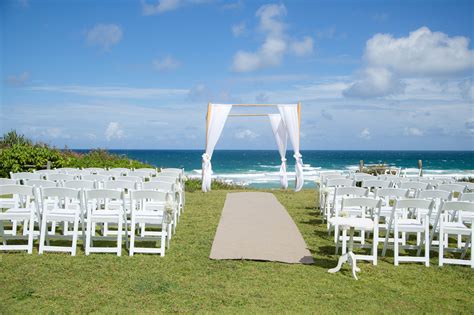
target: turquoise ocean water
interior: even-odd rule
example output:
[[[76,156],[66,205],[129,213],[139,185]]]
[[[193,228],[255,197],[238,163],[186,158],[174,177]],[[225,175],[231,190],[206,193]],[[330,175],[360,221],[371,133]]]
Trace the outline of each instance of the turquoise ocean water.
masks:
[[[314,181],[320,171],[331,170],[354,170],[358,168],[359,160],[363,160],[367,164],[384,163],[406,169],[410,173],[415,174],[419,159],[423,160],[425,174],[430,175],[474,176],[474,151],[351,151],[329,150],[327,151],[302,151],[306,183],[307,187],[314,186]],[[212,160],[212,164],[215,178],[226,180],[255,187],[278,187],[279,180],[278,173],[280,165],[280,159],[277,151],[269,150],[215,150]],[[201,172],[201,156],[203,152],[199,150],[108,150],[112,153],[125,156],[152,164],[157,167],[177,167],[184,168],[189,177],[199,177]],[[292,179],[294,175],[294,165],[292,152],[288,151],[287,155],[288,163],[288,178]],[[75,150],[81,153],[88,150]]]

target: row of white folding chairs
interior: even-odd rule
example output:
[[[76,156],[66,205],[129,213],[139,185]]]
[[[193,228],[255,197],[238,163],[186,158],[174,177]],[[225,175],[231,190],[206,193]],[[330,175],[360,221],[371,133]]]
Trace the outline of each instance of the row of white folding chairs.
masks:
[[[178,209],[171,193],[158,190],[131,190],[128,195],[128,208],[124,191],[109,189],[93,189],[89,190],[60,187],[38,188],[32,186],[18,185],[0,185],[0,195],[12,195],[12,198],[0,199],[0,207],[7,210],[0,213],[0,235],[4,244],[0,246],[0,250],[26,250],[31,254],[34,238],[40,238],[39,254],[45,251],[65,251],[75,255],[80,223],[86,254],[97,251],[114,252],[121,255],[122,237],[124,234],[128,246],[128,235],[130,235],[130,256],[137,252],[164,254],[166,240],[170,241],[173,230],[172,225],[177,223],[176,216]],[[94,248],[91,243],[95,237],[95,227],[98,222],[105,224],[116,224],[118,228],[113,239],[117,241],[116,249],[106,248]],[[138,223],[141,229],[140,238],[156,241],[160,238],[162,246],[158,248],[135,247],[135,228]],[[71,247],[57,246],[49,246],[49,238],[68,238],[73,241]],[[28,245],[6,244],[10,239],[28,239]],[[64,222],[63,235],[56,235],[56,224]],[[16,229],[13,225],[23,222],[23,235],[17,235]],[[161,231],[146,231],[146,225],[161,226]],[[12,227],[11,231],[6,231],[3,222],[12,221]],[[68,223],[73,223],[73,228],[71,232],[68,227]],[[99,238],[112,239],[109,234]],[[51,222],[51,227],[48,232],[47,222]],[[122,224],[126,225],[122,233]],[[126,226],[130,225],[130,232]]]
[[[370,228],[359,228],[360,236],[352,238],[359,242],[358,246],[371,248],[371,255],[356,255],[356,259],[369,260],[377,264],[378,246],[382,239],[378,236],[380,231],[385,231],[382,254],[384,257],[389,247],[394,248],[394,263],[414,261],[423,263],[429,267],[430,250],[439,249],[439,265],[448,264],[455,264],[468,265],[474,268],[474,257],[472,251],[472,245],[474,241],[474,193],[466,193],[461,196],[460,201],[448,201],[450,197],[442,198],[438,208],[435,200],[428,197],[439,195],[429,191],[423,192],[420,198],[394,198],[392,206],[386,205],[386,200],[368,197],[362,188],[353,187],[351,188],[340,188],[350,194],[343,197],[340,204],[336,209],[335,216],[330,221],[335,230],[336,251],[338,251],[339,241],[342,240],[342,252],[345,253],[348,237],[344,228],[341,237],[337,218],[341,216],[348,216],[357,221],[359,225]],[[458,237],[458,246],[449,248],[448,235],[454,235]],[[417,250],[416,256],[400,255],[400,248]],[[448,250],[452,252],[461,252],[460,259],[446,258],[444,254]],[[407,245],[408,234],[416,234],[417,241],[415,245]],[[366,234],[367,230],[373,234],[372,244],[366,244],[367,239]],[[459,246],[459,238],[464,236],[466,240],[462,247]],[[470,260],[464,259],[469,249],[471,249],[471,255]],[[453,221],[449,218],[454,214],[457,220]],[[433,246],[435,237],[437,237],[437,246]],[[391,210],[387,213],[384,209],[384,205]],[[382,221],[382,216],[389,220]],[[424,248],[424,256],[420,255]]]
[[[368,175],[361,178],[360,185],[362,187],[373,189],[378,188],[388,188],[392,187],[397,188],[406,188],[411,190],[410,196],[414,197],[417,190],[435,189],[446,190],[457,193],[474,190],[474,183],[465,182],[443,183],[434,180],[418,181],[405,181],[387,180],[375,179],[375,176]],[[358,181],[357,179],[350,179],[337,173],[335,174],[330,174],[322,177],[320,188],[320,209],[323,210],[328,201],[327,195],[334,191],[334,187],[350,187],[355,186]]]

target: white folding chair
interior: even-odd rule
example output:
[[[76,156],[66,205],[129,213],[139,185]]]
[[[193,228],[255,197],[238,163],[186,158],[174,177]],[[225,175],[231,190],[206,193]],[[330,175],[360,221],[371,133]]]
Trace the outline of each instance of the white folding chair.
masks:
[[[46,177],[47,180],[53,181],[59,183],[59,184],[62,188],[64,182],[67,181],[71,181],[75,180],[76,176],[76,175],[69,174],[63,173],[59,173],[55,174],[48,174]]]
[[[58,173],[64,174],[68,174],[72,172],[75,172],[80,169],[76,168],[73,168],[65,167],[63,168],[58,168],[54,170]]]
[[[90,174],[99,174],[97,173],[101,172],[105,170],[102,168],[84,168],[83,170],[89,173]]]
[[[410,181],[408,182],[404,182],[400,183],[399,188],[403,189],[407,189],[409,190],[409,194],[408,197],[411,198],[415,198],[417,195],[419,191],[425,190],[429,189],[429,183],[421,182]]]
[[[439,184],[436,188],[437,190],[441,190],[448,191],[453,193],[453,199],[457,201],[457,197],[462,193],[466,191],[466,185],[454,184]]]
[[[439,266],[443,266],[445,264],[450,264],[469,265],[474,269],[474,255],[472,249],[474,242],[474,219],[471,220],[470,227],[462,222],[462,220],[458,220],[454,222],[448,220],[448,212],[467,212],[474,213],[474,203],[465,201],[449,201],[442,204],[441,211],[439,233]],[[463,249],[458,248],[454,249],[449,247],[449,235],[463,236],[467,238]],[[444,258],[444,250],[459,251],[463,252],[460,259],[450,258]],[[465,260],[464,258],[470,246],[471,248],[471,260]]]
[[[128,174],[129,177],[136,177],[140,178],[141,181],[145,181],[147,178],[148,180],[152,177],[151,176],[150,172],[146,171],[141,171],[133,170],[135,171],[130,171]]]
[[[403,200],[396,200],[392,212],[391,220],[393,220],[394,242],[394,262],[395,266],[399,266],[399,262],[423,262],[425,266],[429,266],[430,243],[429,239],[430,237],[430,218],[435,207],[435,203],[433,200],[413,199],[405,199]],[[399,233],[404,233],[408,236],[412,233],[416,233],[417,241],[416,245],[399,245]],[[400,256],[399,253],[400,247],[407,249],[417,249],[417,256],[415,257],[407,255],[405,256]],[[409,212],[414,212],[414,216],[411,218],[402,218],[395,214],[400,213],[407,213]],[[423,245],[424,245],[424,256],[420,256]],[[384,248],[389,244],[385,243]],[[423,233],[423,242],[421,236]],[[388,238],[386,238],[386,242],[388,242]]]
[[[10,178],[13,179],[17,180],[17,183],[22,184],[23,184],[27,181],[25,180],[36,179],[42,179],[42,175],[41,174],[26,172],[22,172],[16,173],[10,172]]]
[[[149,176],[156,176],[158,172],[157,173],[157,169],[153,168],[137,168],[139,169],[133,169],[136,171],[147,172],[151,175]]]
[[[76,255],[77,242],[79,235],[79,223],[82,223],[82,228],[83,234],[85,234],[84,223],[83,205],[81,196],[82,192],[78,189],[62,188],[42,188],[41,193],[43,200],[43,208],[41,226],[39,254],[41,254],[45,251],[64,252],[70,252],[72,256]],[[73,223],[73,231],[66,231],[66,225],[62,235],[47,233],[47,224],[49,222],[55,224],[59,222]],[[72,240],[71,246],[53,246],[49,244],[49,238],[64,239]],[[45,200],[47,198],[55,200],[55,204],[50,208]],[[48,241],[48,245],[44,243]]]
[[[131,169],[125,168],[110,168],[109,170],[114,172],[118,172],[123,176],[124,176],[128,175],[131,171]]]
[[[360,230],[362,235],[366,232],[373,232],[373,240],[372,244],[357,244],[358,247],[365,248],[371,248],[371,255],[355,255],[356,259],[372,261],[373,265],[377,265],[377,250],[379,241],[378,218],[379,209],[381,204],[380,200],[364,197],[357,197],[353,198],[343,198],[340,210],[336,214],[336,216],[330,219],[331,224],[339,227],[342,231],[342,235],[337,234],[336,243],[336,253],[338,252],[339,242],[342,239],[342,254],[346,254],[347,240],[351,242],[350,247],[354,247],[354,230]],[[351,222],[350,226],[352,226],[350,238],[347,236],[348,222]],[[353,209],[359,209],[359,213],[354,212]],[[350,210],[351,215],[346,210]]]
[[[4,211],[4,212],[0,210],[0,236],[2,239],[2,245],[0,245],[0,251],[12,251],[25,250],[30,254],[32,253],[34,237],[34,228],[35,222],[39,222],[40,219],[36,202],[36,193],[34,187],[21,185],[0,185],[0,195],[13,195],[13,199],[15,200],[15,204]],[[12,229],[11,233],[7,233],[4,228],[4,221],[17,222],[23,222],[23,231],[22,235],[17,235],[16,227]],[[6,244],[10,240],[25,240],[26,239],[28,244]]]
[[[131,257],[136,253],[157,253],[164,257],[169,227],[166,210],[166,202],[168,199],[168,193],[150,190],[139,190],[130,192],[131,214],[131,232],[129,253]],[[143,224],[144,226],[149,225],[161,227],[160,231],[150,231],[143,236],[143,231],[141,236],[136,235],[136,224]],[[161,244],[160,248],[138,247],[135,246],[135,239],[154,241],[160,241]]]
[[[175,233],[177,223],[179,219],[180,214],[180,210],[179,193],[175,191],[175,184],[166,182],[152,181],[148,182],[143,182],[143,190],[155,190],[164,192],[168,193],[171,198],[173,203],[173,207],[172,222],[171,221],[172,228],[172,232]],[[171,233],[169,236],[170,240],[173,237]]]
[[[13,185],[17,184],[17,180],[13,179],[5,178],[0,178],[0,185]]]
[[[122,248],[123,225],[125,225],[124,231],[128,231],[127,224],[127,220],[125,208],[125,200],[123,192],[116,190],[98,189],[100,190],[89,190],[84,192],[87,208],[87,225],[85,251],[86,255],[95,252],[103,252],[107,253],[112,252],[117,254],[117,256],[121,256]],[[105,224],[105,223],[117,225],[117,232],[115,237],[103,236],[96,236],[95,229],[96,224]],[[109,241],[112,240],[117,242],[116,247],[101,247],[93,246],[93,240]],[[111,201],[115,201],[122,205],[118,207],[114,206],[112,210],[109,206]],[[126,242],[128,248],[128,238],[126,234],[125,235]]]
[[[391,182],[389,181],[378,180],[370,179],[364,179],[363,181],[362,179],[361,187],[363,188],[367,188],[369,191],[369,197],[374,197],[375,195],[374,190],[382,188],[390,188],[391,186]]]
[[[326,219],[328,230],[330,226],[328,222],[329,218],[335,214],[332,211],[334,207],[333,206],[335,190],[341,187],[355,187],[355,181],[351,179],[343,178],[330,178],[325,180],[322,196],[324,201],[323,206],[323,213]]]
[[[135,181],[122,180],[128,176],[125,176],[118,180],[103,181],[103,188],[110,190],[115,190],[119,191],[123,193],[126,200],[129,199],[129,195],[132,190],[136,190],[138,185]],[[116,225],[105,223],[103,225],[103,229],[102,233],[106,236],[110,235],[114,235],[118,232],[108,228]],[[110,209],[116,209],[122,207],[121,201],[117,200],[110,200],[108,205]],[[130,217],[131,213],[130,208],[130,203],[126,203],[125,207],[126,215],[128,222],[126,223],[130,223]],[[130,231],[127,232],[130,233]]]

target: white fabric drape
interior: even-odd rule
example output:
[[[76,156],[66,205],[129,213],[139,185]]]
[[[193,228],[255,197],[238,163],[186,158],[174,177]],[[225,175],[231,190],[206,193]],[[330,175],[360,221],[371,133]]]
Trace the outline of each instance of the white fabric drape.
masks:
[[[287,131],[282,119],[279,114],[273,114],[268,116],[269,118],[272,129],[277,145],[281,158],[281,164],[279,173],[280,177],[280,184],[283,189],[288,189],[288,183],[286,171],[286,160],[287,138]]]
[[[303,165],[302,156],[300,153],[299,131],[300,129],[298,115],[298,110],[296,105],[278,105],[279,112],[283,121],[294,150],[295,165],[296,179],[295,190],[296,192],[301,190],[303,186],[304,182],[303,173]]]
[[[211,190],[211,181],[212,169],[211,160],[214,149],[219,138],[221,134],[226,121],[230,111],[232,107],[232,105],[211,104],[210,111],[208,121],[209,121],[207,133],[207,144],[205,153],[202,156],[202,191],[206,192]]]

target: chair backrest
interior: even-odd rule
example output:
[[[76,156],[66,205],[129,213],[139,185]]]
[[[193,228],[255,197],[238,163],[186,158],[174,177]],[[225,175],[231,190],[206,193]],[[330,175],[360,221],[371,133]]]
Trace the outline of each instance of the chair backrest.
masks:
[[[139,210],[164,210],[167,203],[173,200],[173,199],[170,193],[156,190],[136,190],[130,192],[130,204],[132,211]]]
[[[90,174],[99,174],[97,173],[101,172],[105,170],[102,168],[84,168],[83,170],[88,172]]]
[[[451,200],[452,196],[452,193],[448,191],[442,190],[424,190],[419,192],[417,196],[418,199],[439,199],[445,201]]]
[[[55,169],[51,170],[38,170],[34,171],[34,173],[39,174],[41,174],[42,177],[44,177],[50,174],[55,174],[60,173],[56,170]]]
[[[380,200],[371,198],[363,197],[343,197],[341,204],[341,208],[340,213],[342,214],[346,208],[351,208],[351,211],[355,207],[360,207],[361,212],[358,216],[362,217],[366,217],[370,216],[370,213],[378,214],[380,212],[381,202]],[[352,215],[355,212],[351,212]]]
[[[58,173],[56,174],[49,174],[46,176],[47,180],[56,181],[71,181],[75,179],[75,175],[62,173]]]
[[[122,177],[122,173],[120,171],[108,170],[102,170],[97,173],[100,175],[105,175],[109,177],[117,178]]]
[[[443,212],[446,211],[465,211],[474,212],[474,204],[473,202],[463,201],[447,201],[442,204],[441,208]]]
[[[359,187],[337,187],[335,191],[335,197],[337,196],[341,196],[360,197],[367,197],[368,195],[368,189]]]
[[[17,180],[15,179],[4,178],[0,178],[0,185],[15,185],[17,182]]]
[[[82,175],[81,178],[82,180],[97,181],[97,182],[108,181],[110,178],[111,177],[107,175],[91,174]]]
[[[153,168],[137,168],[139,169],[134,169],[135,171],[148,172],[150,175],[155,176],[156,176],[157,172],[157,170]]]
[[[41,179],[42,175],[37,173],[23,172],[15,173],[11,172],[10,175],[11,179],[22,180],[37,179]]]
[[[179,179],[175,177],[165,176],[160,175],[160,173],[157,175],[159,176],[153,177],[149,180],[152,181],[162,181],[172,183],[179,183]]]
[[[26,208],[30,208],[31,202],[33,199],[35,211],[39,214],[38,203],[35,201],[37,200],[35,187],[31,186],[21,185],[13,184],[15,185],[0,185],[0,195],[13,195],[11,199],[5,199],[6,203],[10,203],[7,207],[4,202],[2,202],[4,198],[0,198],[0,212],[2,212],[1,208],[9,208],[13,207]]]
[[[114,172],[118,172],[122,175],[126,175],[130,173],[131,171],[131,169],[125,168],[110,168],[109,170]]]
[[[130,181],[122,180],[122,177],[121,180],[105,181],[104,182],[104,187],[105,189],[122,190],[133,190],[137,188],[136,186],[136,182],[134,181]]]
[[[46,188],[57,187],[58,183],[50,180],[28,180],[26,183],[26,185],[37,187],[39,188],[42,187]]]
[[[377,179],[380,180],[387,181],[391,181],[395,180],[399,178],[399,176],[391,174],[384,174],[377,176]]]
[[[327,179],[326,182],[325,186],[328,187],[351,187],[355,186],[355,181],[351,179],[339,178],[336,178],[332,179]]]
[[[80,169],[76,168],[69,168],[65,167],[63,168],[57,168],[56,171],[57,173],[68,174],[71,172],[74,172]]]
[[[420,182],[428,183],[430,186],[434,187],[438,185],[443,183],[443,181],[439,179],[420,178],[416,179]]]
[[[364,173],[355,173],[353,177],[354,180],[358,182],[363,181],[365,179],[376,179],[376,177],[370,174]]]
[[[136,183],[140,183],[142,182],[142,178],[137,176],[132,176],[128,175],[130,176],[123,176],[119,178],[117,178],[121,181],[128,181]]]
[[[462,193],[460,197],[459,196],[459,201],[465,201],[474,202],[474,193],[470,192],[472,193]]]
[[[440,184],[435,188],[438,190],[445,190],[445,191],[461,193],[465,191],[466,187],[465,185],[453,184]]]
[[[470,191],[473,191],[474,189],[474,183],[472,182],[456,182],[453,184],[457,184],[465,186],[466,189]]]
[[[409,190],[408,189],[394,188],[379,188],[375,190],[375,194],[376,198],[387,198],[393,199],[404,198],[408,198],[409,194]]]
[[[419,209],[426,209],[431,211],[434,207],[436,203],[432,200],[418,199],[399,199],[395,201],[394,207],[397,209],[406,209],[410,208]]]
[[[150,172],[146,171],[140,171],[136,170],[134,171],[130,171],[128,175],[129,176],[138,177],[142,179],[146,178],[150,178],[151,176]]]
[[[68,181],[64,182],[63,186],[68,188],[79,189],[88,189],[86,190],[95,189],[96,187],[96,182],[88,180],[75,180],[71,181]]]
[[[361,187],[368,188],[389,188],[391,183],[390,181],[377,180],[369,179],[364,179],[362,182],[362,183]]]
[[[100,213],[101,211],[105,211],[109,210],[111,205],[110,201],[120,201],[121,204],[119,209],[125,214],[126,205],[125,201],[124,192],[122,191],[106,189],[94,189],[92,190],[84,191],[84,195],[85,203],[87,210],[88,216],[95,213]],[[118,206],[114,203],[114,210]]]
[[[43,188],[41,189],[42,195],[44,198],[51,197],[64,198],[80,200],[81,191],[77,189],[61,187],[56,187],[54,188]]]
[[[404,182],[400,183],[399,187],[403,189],[423,190],[425,190],[429,188],[429,183],[421,182],[410,181],[408,182]]]
[[[180,168],[163,168],[162,167],[161,172],[176,173],[182,175],[184,175],[184,169]]]
[[[142,188],[145,190],[159,190],[169,192],[174,192],[175,190],[174,183],[165,182],[161,181],[148,181],[150,182],[145,182],[142,184]]]
[[[35,195],[34,188],[33,186],[21,185],[14,184],[12,185],[0,185],[0,195],[19,195],[23,196],[34,197]]]

